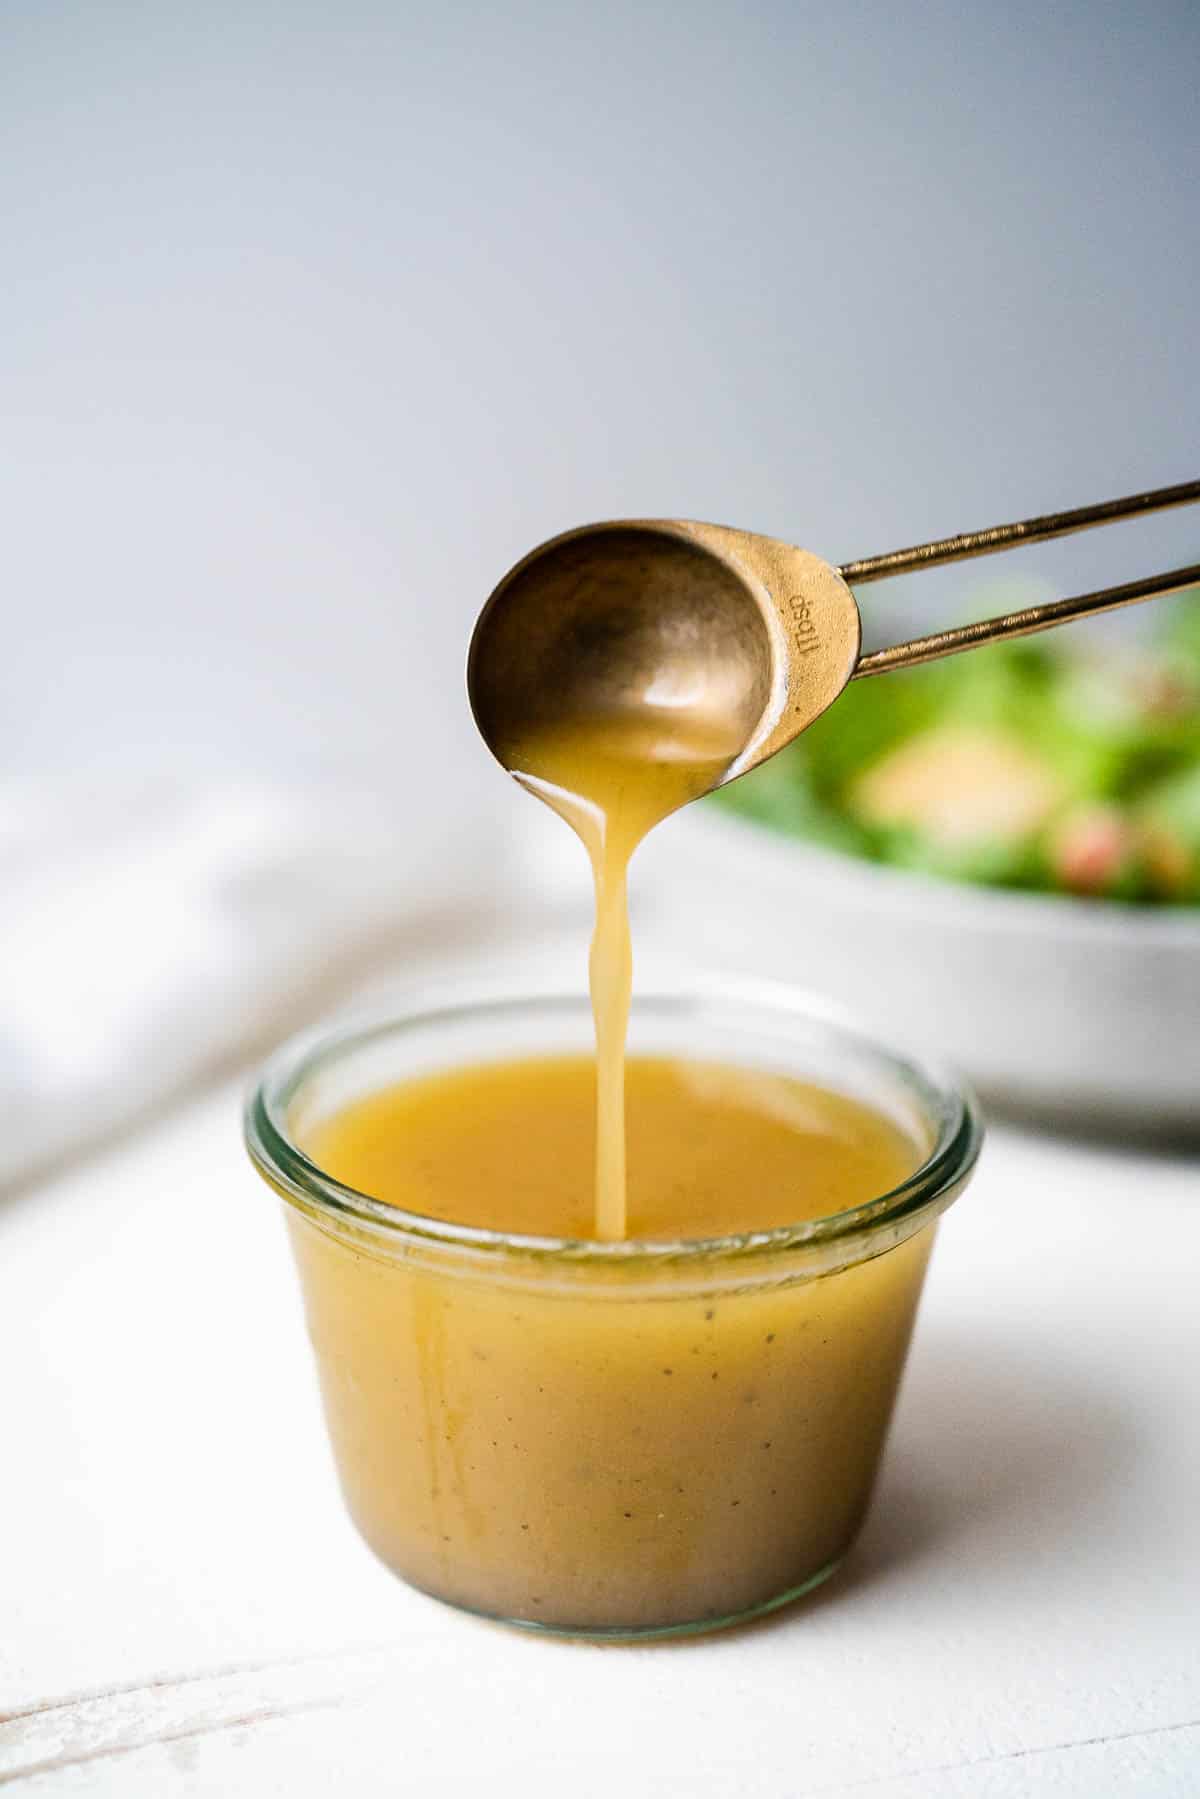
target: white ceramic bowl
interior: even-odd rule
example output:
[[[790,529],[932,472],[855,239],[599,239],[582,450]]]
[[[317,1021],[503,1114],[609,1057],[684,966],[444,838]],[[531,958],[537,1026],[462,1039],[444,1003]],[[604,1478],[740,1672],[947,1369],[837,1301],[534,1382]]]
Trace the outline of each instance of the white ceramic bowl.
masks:
[[[1132,907],[1067,897],[1033,895],[941,881],[816,848],[758,824],[705,807],[691,809],[653,835],[638,853],[634,881],[652,923],[677,951],[714,965],[795,981],[849,1006],[890,1038],[925,1047],[953,1059],[995,1105],[1115,1131],[1200,1138],[1200,912]]]

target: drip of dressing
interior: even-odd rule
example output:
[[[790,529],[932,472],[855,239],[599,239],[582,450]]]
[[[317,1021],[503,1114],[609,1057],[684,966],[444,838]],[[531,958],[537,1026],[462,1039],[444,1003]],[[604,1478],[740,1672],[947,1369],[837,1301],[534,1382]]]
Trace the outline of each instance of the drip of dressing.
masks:
[[[648,703],[635,709],[544,729],[513,746],[505,759],[513,775],[563,817],[579,836],[591,860],[595,892],[595,923],[589,959],[589,979],[597,1049],[597,1095],[595,1235],[601,1241],[620,1241],[627,1235],[624,1067],[632,978],[632,954],[627,905],[627,867],[634,850],[655,824],[716,785],[745,745],[737,719],[685,705],[660,704]]]

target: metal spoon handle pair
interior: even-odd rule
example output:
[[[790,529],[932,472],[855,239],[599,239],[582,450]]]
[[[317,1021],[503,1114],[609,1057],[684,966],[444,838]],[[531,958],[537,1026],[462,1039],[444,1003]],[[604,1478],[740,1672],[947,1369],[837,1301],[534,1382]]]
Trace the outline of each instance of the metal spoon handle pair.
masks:
[[[1067,511],[962,534],[840,565],[838,574],[851,586],[1063,536],[1085,529],[1200,501],[1200,481],[1192,481]],[[860,657],[851,678],[872,675],[937,659],[994,641],[1034,634],[1068,621],[1178,592],[1200,582],[1200,563],[1123,584],[1027,608],[891,646]]]

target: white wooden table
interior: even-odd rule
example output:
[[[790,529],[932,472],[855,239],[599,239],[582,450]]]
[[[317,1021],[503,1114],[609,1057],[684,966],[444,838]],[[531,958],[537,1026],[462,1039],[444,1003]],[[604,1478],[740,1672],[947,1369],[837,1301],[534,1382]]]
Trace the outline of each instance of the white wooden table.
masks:
[[[612,1650],[538,1639],[461,1617],[395,1583],[359,1544],[340,1510],[277,1206],[243,1162],[233,1087],[196,1101],[145,1133],[0,1206],[0,1505],[0,1782],[25,1795],[194,1796],[521,1792],[528,1795],[951,1799],[1037,1794],[1097,1799],[1200,1794],[1200,1183],[1196,1162],[995,1130],[975,1185],[950,1215],[938,1249],[877,1505],[849,1570],[814,1601],[740,1633],[673,1646]]]

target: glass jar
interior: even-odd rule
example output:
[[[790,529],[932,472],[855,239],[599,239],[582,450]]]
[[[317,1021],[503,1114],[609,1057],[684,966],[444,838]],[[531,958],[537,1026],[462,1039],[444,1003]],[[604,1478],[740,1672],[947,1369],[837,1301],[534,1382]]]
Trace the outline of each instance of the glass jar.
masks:
[[[288,1047],[267,1068],[247,1107],[247,1147],[262,1176],[284,1198],[338,1471],[349,1510],[366,1541],[400,1577],[443,1600],[490,1617],[574,1635],[631,1638],[712,1629],[785,1604],[829,1577],[853,1543],[873,1488],[938,1218],[966,1183],[980,1149],[980,1124],[969,1094],[934,1068],[875,1044],[854,1027],[787,991],[727,982],[634,997],[629,1053],[701,1058],[794,1075],[857,1098],[902,1126],[922,1160],[905,1182],[843,1213],[787,1227],[708,1240],[602,1243],[505,1234],[409,1214],[332,1180],[300,1148],[314,1125],[362,1097],[416,1076],[490,1060],[585,1051],[592,1045],[591,1011],[583,997],[451,998],[385,1022],[347,1026]]]

